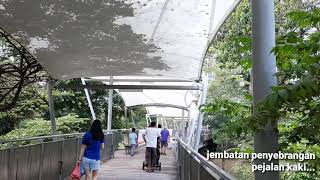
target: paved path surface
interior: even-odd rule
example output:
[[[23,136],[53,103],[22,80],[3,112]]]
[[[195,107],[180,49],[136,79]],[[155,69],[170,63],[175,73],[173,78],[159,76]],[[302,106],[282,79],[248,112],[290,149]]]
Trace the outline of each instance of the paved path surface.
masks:
[[[143,146],[138,148],[137,154],[132,158],[129,157],[129,155],[125,155],[125,153],[122,149],[115,152],[115,158],[107,161],[101,165],[99,173],[98,179],[103,180],[177,180],[177,172],[176,163],[175,152],[174,148],[167,151],[167,155],[163,155],[159,158],[162,165],[161,171],[156,171],[152,173],[148,173],[142,170],[142,164],[144,160],[145,154],[145,147]]]

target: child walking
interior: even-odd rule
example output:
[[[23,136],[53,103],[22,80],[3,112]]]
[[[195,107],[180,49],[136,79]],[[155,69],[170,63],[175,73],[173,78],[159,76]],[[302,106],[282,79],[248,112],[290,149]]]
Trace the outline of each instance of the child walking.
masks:
[[[135,155],[137,143],[137,136],[135,131],[137,130],[134,128],[132,128],[132,131],[129,135],[130,144],[131,148],[131,156],[129,157],[133,157]]]

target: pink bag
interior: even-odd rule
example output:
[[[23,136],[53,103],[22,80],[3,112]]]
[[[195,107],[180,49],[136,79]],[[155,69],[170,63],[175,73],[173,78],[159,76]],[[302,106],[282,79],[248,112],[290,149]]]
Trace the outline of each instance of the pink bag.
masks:
[[[81,178],[80,168],[80,164],[77,164],[75,168],[70,176],[72,180],[80,180]]]

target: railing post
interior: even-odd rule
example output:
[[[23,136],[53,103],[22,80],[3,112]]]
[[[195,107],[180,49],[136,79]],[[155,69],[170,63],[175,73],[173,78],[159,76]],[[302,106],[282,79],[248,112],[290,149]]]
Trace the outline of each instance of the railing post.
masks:
[[[200,180],[201,180],[200,175],[200,163],[198,163],[197,166],[197,179]]]
[[[15,150],[11,147],[10,146],[9,153],[9,159],[8,164],[9,162],[8,167],[8,177],[14,177],[14,168],[15,170],[14,166],[14,162],[15,162],[13,157],[16,157],[12,155],[14,151]]]
[[[76,155],[75,159],[76,157],[75,162],[79,159],[78,155],[79,156],[81,146],[80,145],[80,139],[78,135],[77,138],[77,143],[76,148],[77,146],[76,151]]]
[[[64,146],[65,143],[64,138],[62,138],[60,154],[59,169],[59,175],[60,173],[59,178],[61,180],[63,179],[62,174],[63,176],[63,164],[64,166],[63,161]]]
[[[42,180],[43,178],[43,168],[44,154],[44,143],[42,140],[41,145],[41,150],[40,148],[41,153],[40,156],[40,160],[39,175],[39,180]]]

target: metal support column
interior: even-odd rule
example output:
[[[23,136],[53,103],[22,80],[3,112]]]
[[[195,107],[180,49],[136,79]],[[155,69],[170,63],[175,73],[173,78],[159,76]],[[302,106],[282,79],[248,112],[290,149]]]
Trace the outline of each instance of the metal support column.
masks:
[[[189,128],[189,133],[187,141],[188,145],[191,146],[192,141],[192,137],[194,133],[195,127],[194,129],[196,121],[196,120],[197,119],[193,118],[191,124]]]
[[[208,78],[206,74],[203,79],[203,88],[201,97],[198,110],[199,110],[199,114],[197,128],[195,141],[194,148],[197,151],[199,147],[200,142],[200,138],[202,130],[203,120],[204,112],[201,112],[201,106],[205,104],[207,94],[208,86]]]
[[[253,99],[254,107],[261,100],[266,96],[271,93],[271,87],[276,85],[276,79],[274,75],[276,72],[276,60],[275,56],[271,51],[275,44],[275,29],[274,0],[251,0],[252,12],[252,25],[253,69],[252,83],[253,91]],[[265,152],[269,153],[273,153],[278,151],[278,134],[277,123],[273,123],[269,122],[266,126],[260,128],[264,130],[262,130],[254,135],[254,145],[255,153]],[[271,171],[265,172],[255,171],[255,179],[263,180],[267,180],[271,179],[274,180],[279,180],[279,172],[275,171]],[[257,164],[268,164],[273,163],[277,165],[278,161],[259,160],[254,162]]]
[[[159,114],[156,114],[156,125],[158,128],[159,118]]]
[[[167,122],[167,119],[165,119],[165,127],[167,127],[169,129]]]
[[[133,112],[130,108],[130,114],[132,122],[134,128],[136,128],[136,125],[132,115],[133,115]]]
[[[184,131],[185,117],[184,111],[186,110],[182,109],[182,118],[180,122],[180,137],[183,138]]]
[[[161,115],[161,123],[163,129],[164,127],[163,117]]]
[[[188,130],[189,126],[190,128],[190,121],[191,123],[190,118],[190,109],[188,112],[186,124],[185,122],[184,133],[183,139],[184,138],[183,140],[185,141],[187,137],[188,133],[187,134]]]
[[[107,132],[109,133],[111,132],[112,122],[112,114],[113,98],[113,89],[109,89],[108,104],[108,112],[107,127]],[[113,78],[114,77],[110,76],[110,85],[114,84],[113,83]]]
[[[148,128],[150,123],[149,121],[149,117],[150,119],[149,114],[144,115],[146,116],[146,120],[147,126]]]
[[[86,97],[90,110],[92,117],[92,121],[96,120],[96,115],[93,108],[91,99],[89,93],[88,89],[85,88],[84,90]],[[84,78],[81,78],[82,84],[82,85],[86,85]]]
[[[50,117],[51,123],[51,127],[52,135],[57,135],[56,126],[55,114],[53,98],[53,93],[52,95],[53,87],[53,83],[54,83],[52,79],[48,79],[47,82],[48,97],[49,107]],[[54,138],[54,142],[56,139],[57,138]]]

